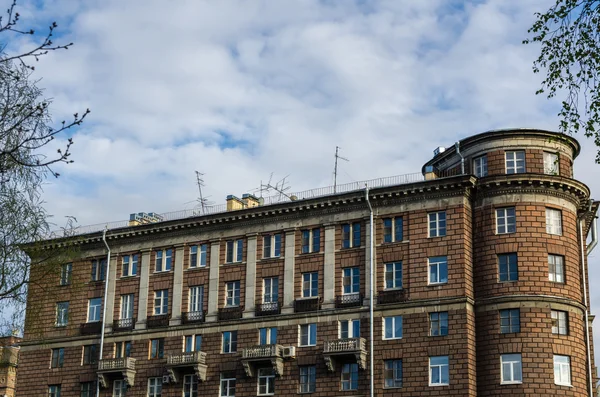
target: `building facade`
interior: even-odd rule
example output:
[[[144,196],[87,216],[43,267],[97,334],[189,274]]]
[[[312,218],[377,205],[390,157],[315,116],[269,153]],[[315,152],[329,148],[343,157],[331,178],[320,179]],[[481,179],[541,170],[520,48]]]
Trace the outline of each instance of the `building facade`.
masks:
[[[15,396],[17,369],[18,366],[20,337],[8,336],[6,337],[0,337],[0,396],[7,397],[13,397]]]
[[[47,241],[37,257],[63,246],[78,246],[79,255],[37,289],[31,287],[27,306],[40,315],[26,326],[19,366],[18,396],[95,396],[98,384],[101,396],[263,396],[267,395],[362,396],[373,396],[537,396],[541,395],[592,396],[595,377],[587,276],[587,254],[595,244],[595,221],[598,202],[591,201],[588,187],[573,178],[573,162],[580,149],[576,139],[548,131],[520,129],[491,131],[467,138],[448,148],[439,148],[420,174],[370,181],[371,189],[339,187],[336,192],[324,190],[271,203],[250,195],[228,198],[226,207],[207,213],[168,221],[155,214],[138,214],[121,227],[103,231]]]

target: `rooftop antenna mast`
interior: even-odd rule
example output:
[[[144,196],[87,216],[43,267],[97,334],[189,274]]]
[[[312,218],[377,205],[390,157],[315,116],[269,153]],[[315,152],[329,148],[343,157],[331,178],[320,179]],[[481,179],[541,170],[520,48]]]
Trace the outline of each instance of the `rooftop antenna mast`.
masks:
[[[349,162],[349,159],[339,156],[339,149],[342,149],[338,146],[336,146],[335,158],[334,175],[334,181],[333,192],[336,193],[337,180],[338,160],[339,159]]]
[[[203,196],[202,189],[205,185],[203,178],[202,178],[205,174],[198,171],[195,171],[197,179],[197,184],[199,192],[199,196],[198,201],[200,205],[202,213],[204,216],[206,213],[206,209],[211,203],[206,199],[208,198]]]
[[[289,174],[273,185],[272,182],[273,173],[271,173],[269,180],[266,184],[261,183],[260,191],[262,196],[263,191],[269,193],[272,189],[279,194],[279,200],[281,200],[283,196],[291,200],[291,196],[287,193],[291,187],[286,185],[286,180],[289,176]]]

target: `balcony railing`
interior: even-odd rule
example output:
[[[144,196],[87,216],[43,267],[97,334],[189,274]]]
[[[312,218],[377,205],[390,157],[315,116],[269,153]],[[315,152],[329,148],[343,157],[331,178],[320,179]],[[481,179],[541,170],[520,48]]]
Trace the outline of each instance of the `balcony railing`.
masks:
[[[295,299],[294,304],[294,309],[296,313],[302,312],[306,312],[319,311],[321,304],[319,296],[314,298]]]
[[[124,319],[120,319],[113,322],[113,332],[119,332],[132,330],[134,328],[135,320],[136,319],[131,318],[128,318]]]
[[[261,316],[276,315],[280,314],[281,310],[281,306],[279,302],[275,301],[276,302],[257,302],[255,306],[255,316]]]
[[[409,298],[405,289],[397,289],[395,290],[384,290],[379,292],[378,297],[378,304],[387,304],[391,303],[404,302]]]
[[[146,324],[147,328],[151,328],[168,327],[169,325],[169,316],[165,314],[166,315],[162,315],[148,316]]]
[[[104,372],[116,372],[126,370],[135,370],[136,359],[129,357],[123,357],[125,358],[104,359],[100,360],[98,370]]]
[[[282,346],[275,344],[270,344],[268,345],[259,345],[246,348],[242,349],[242,359],[260,359],[262,358],[269,359],[273,357],[281,357],[281,352]]]
[[[366,350],[366,342],[364,338],[343,338],[345,339],[340,339],[328,341],[325,342],[324,353],[351,353],[362,350]]]
[[[258,367],[263,367],[266,365],[270,365],[276,375],[281,376],[283,373],[283,346],[276,344],[269,344],[267,345],[258,345],[242,349],[241,356],[241,362],[245,372],[248,377],[253,377],[255,374],[255,369]]]
[[[335,301],[335,308],[344,308],[362,306],[363,298],[363,294],[354,293],[356,294],[350,294],[340,295],[336,296]]]
[[[220,308],[218,311],[218,319],[221,321],[233,320],[242,318],[243,308],[243,307],[238,306],[236,307],[230,307]]]
[[[167,358],[167,365],[174,366],[182,366],[200,364],[206,364],[206,357],[207,353],[200,351],[193,352],[188,352],[170,355]]]
[[[102,326],[102,322],[97,321],[99,322],[94,322],[84,323],[80,325],[80,335],[89,335],[100,334],[101,332]]]
[[[183,312],[182,315],[182,322],[183,324],[196,323],[201,323],[205,321],[204,312],[202,311],[195,311],[191,312]]]

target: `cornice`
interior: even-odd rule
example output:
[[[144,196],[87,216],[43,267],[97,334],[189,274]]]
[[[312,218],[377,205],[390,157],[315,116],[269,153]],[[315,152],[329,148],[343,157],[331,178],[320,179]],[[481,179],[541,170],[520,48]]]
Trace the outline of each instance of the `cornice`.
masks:
[[[481,299],[477,299],[475,303],[476,311],[483,311],[494,310],[492,306],[504,303],[537,302],[542,303],[552,303],[566,305],[576,308],[583,312],[587,309],[583,304],[575,300],[568,298],[550,295],[518,294],[520,295],[505,295]]]

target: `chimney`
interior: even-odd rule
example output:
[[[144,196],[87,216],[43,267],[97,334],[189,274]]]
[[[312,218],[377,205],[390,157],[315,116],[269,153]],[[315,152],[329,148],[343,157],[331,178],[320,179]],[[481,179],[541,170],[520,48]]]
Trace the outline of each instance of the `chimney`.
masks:
[[[227,207],[227,211],[232,211],[244,209],[245,205],[244,201],[233,195],[228,195],[226,198]]]
[[[251,194],[246,193],[242,195],[242,200],[244,204],[245,208],[252,208],[260,206],[260,202],[258,198]]]
[[[437,178],[437,175],[433,166],[426,166],[424,176],[425,176],[425,180],[432,180]]]

